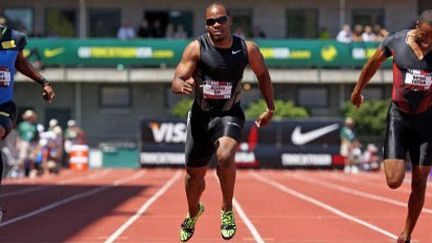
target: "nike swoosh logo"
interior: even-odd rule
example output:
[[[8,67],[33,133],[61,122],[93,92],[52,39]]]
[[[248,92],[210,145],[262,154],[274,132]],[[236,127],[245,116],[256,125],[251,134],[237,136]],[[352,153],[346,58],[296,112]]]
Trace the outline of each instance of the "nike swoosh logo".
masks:
[[[235,50],[237,51],[232,50],[232,54],[234,55],[240,52],[241,50],[242,49],[238,50]]]
[[[227,122],[228,125],[232,125],[235,126],[240,127],[240,125],[236,123],[232,122]]]
[[[10,114],[9,113],[0,111],[0,116],[6,117],[10,117]]]
[[[61,54],[65,51],[65,48],[56,48],[54,49],[45,49],[44,52],[44,56],[47,58],[51,58]]]
[[[339,124],[333,124],[324,127],[309,131],[305,133],[301,133],[301,126],[297,126],[294,130],[291,137],[293,144],[298,145],[303,145],[320,137],[335,130],[339,128]]]

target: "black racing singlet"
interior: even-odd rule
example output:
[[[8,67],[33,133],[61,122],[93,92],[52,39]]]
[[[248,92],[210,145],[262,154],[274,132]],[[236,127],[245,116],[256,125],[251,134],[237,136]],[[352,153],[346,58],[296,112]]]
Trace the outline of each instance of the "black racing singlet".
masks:
[[[248,62],[247,47],[245,41],[237,36],[233,36],[233,42],[231,48],[217,48],[212,45],[210,40],[208,34],[204,34],[197,38],[200,44],[200,59],[198,63],[196,71],[193,76],[199,87],[195,93],[195,97],[194,102],[200,107],[202,111],[220,112],[229,110],[235,104],[239,102],[241,89],[241,82],[244,70]]]
[[[418,59],[412,49],[407,43],[407,33],[411,30],[402,30],[391,35],[385,39],[381,45],[382,50],[384,51],[386,56],[393,56],[393,81],[392,100],[401,111],[412,114],[416,114],[421,113],[431,108],[432,102],[432,91],[431,87],[432,83],[432,52],[430,52],[421,60]]]

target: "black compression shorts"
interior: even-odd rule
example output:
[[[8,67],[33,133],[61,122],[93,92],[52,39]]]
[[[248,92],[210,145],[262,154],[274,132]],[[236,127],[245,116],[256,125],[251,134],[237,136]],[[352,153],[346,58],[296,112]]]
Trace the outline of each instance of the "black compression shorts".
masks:
[[[15,104],[13,101],[9,101],[4,103],[0,104],[0,126],[2,126],[6,131],[5,135],[1,138],[0,139],[4,139],[9,133],[14,126],[17,116],[17,109]]]
[[[384,159],[397,159],[406,160],[406,154],[409,153],[412,165],[424,165],[428,166],[432,165],[432,110],[428,110],[420,114],[412,115],[399,110],[396,104],[392,103],[389,109],[387,119],[387,127],[384,148]]]
[[[229,110],[215,114],[211,112],[203,112],[195,103],[188,115],[186,144],[185,149],[185,153],[186,165],[189,167],[202,167],[208,165],[215,152],[215,142],[220,138],[226,136],[234,139],[239,142],[241,138],[245,121],[245,117],[239,103],[237,103]]]

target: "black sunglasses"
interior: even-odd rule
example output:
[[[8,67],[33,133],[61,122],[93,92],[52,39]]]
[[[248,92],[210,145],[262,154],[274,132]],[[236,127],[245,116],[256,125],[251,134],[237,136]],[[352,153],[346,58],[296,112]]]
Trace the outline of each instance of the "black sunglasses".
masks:
[[[205,23],[206,23],[207,26],[212,26],[216,23],[223,24],[227,22],[228,20],[228,16],[220,16],[222,17],[214,18],[210,18],[206,19]]]

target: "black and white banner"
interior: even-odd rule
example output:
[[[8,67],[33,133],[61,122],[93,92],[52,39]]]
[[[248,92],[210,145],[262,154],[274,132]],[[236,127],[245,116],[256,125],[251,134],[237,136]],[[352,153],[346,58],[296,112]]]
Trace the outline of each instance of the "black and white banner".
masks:
[[[263,128],[257,128],[252,121],[246,122],[242,140],[239,146],[235,159],[238,167],[269,168],[281,168],[285,167],[289,168],[302,167],[330,167],[342,164],[342,158],[339,154],[340,142],[339,134],[342,124],[342,119],[292,119],[280,121],[273,121],[267,126]],[[168,165],[184,165],[184,149],[186,134],[186,125],[185,121],[173,120],[141,120],[141,146],[140,161],[143,166]]]

